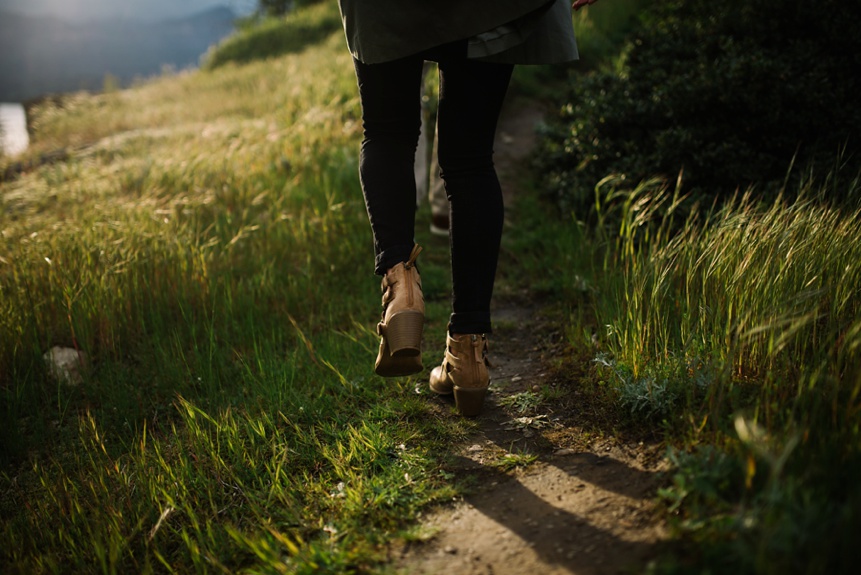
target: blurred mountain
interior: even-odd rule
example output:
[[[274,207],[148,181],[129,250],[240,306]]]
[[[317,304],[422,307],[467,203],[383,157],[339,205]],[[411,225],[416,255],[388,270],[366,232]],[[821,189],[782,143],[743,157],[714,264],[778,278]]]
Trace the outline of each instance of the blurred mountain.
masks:
[[[125,86],[135,79],[160,74],[167,66],[178,70],[198,66],[200,56],[212,45],[232,32],[236,15],[228,7],[220,6],[186,17],[150,22],[139,20],[105,20],[82,23],[74,23],[47,16],[26,16],[0,10],[0,101],[23,101],[47,94],[80,90],[101,91],[105,85],[105,79],[108,74]]]

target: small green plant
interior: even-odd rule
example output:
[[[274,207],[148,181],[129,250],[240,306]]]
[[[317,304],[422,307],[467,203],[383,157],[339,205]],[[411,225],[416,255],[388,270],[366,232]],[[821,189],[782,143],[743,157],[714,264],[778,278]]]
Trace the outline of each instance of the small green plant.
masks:
[[[521,414],[534,411],[542,404],[544,397],[539,393],[530,391],[527,391],[501,397],[498,401],[499,405],[510,408]]]
[[[534,454],[508,452],[492,463],[493,466],[499,468],[504,471],[510,471],[519,468],[527,467],[536,461],[538,456]]]
[[[593,361],[598,365],[608,370],[615,376],[613,382],[617,390],[619,403],[634,419],[646,422],[656,422],[672,419],[685,401],[689,403],[705,397],[711,387],[719,383],[718,376],[711,365],[695,357],[690,358],[668,357],[656,364],[646,366],[641,374],[635,376],[631,369],[619,364],[606,353],[599,353]]]
[[[716,512],[713,506],[739,496],[743,492],[744,478],[743,468],[739,461],[728,454],[713,447],[707,445],[688,452],[669,447],[666,458],[673,466],[671,486],[659,490],[659,495],[668,503],[670,512],[676,512],[685,504],[703,506],[708,506],[708,514]],[[731,509],[728,505],[723,511],[728,513]],[[696,503],[691,503],[689,499],[696,499]]]

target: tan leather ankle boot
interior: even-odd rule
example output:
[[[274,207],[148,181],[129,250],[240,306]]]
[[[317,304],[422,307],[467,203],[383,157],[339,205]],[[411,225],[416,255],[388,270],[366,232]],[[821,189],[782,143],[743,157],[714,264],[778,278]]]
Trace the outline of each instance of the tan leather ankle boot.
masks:
[[[383,314],[377,330],[381,337],[380,348],[375,364],[375,372],[384,377],[406,376],[423,370],[421,359],[421,342],[424,319],[424,305],[421,279],[415,265],[416,259],[423,248],[415,245],[407,262],[397,264],[388,270],[382,281],[381,287],[383,291]]]
[[[483,334],[447,334],[446,350],[442,364],[433,369],[430,376],[430,389],[439,394],[454,394],[457,409],[464,416],[474,416],[480,413],[490,380],[488,370],[490,363],[487,357],[488,351],[487,337]]]

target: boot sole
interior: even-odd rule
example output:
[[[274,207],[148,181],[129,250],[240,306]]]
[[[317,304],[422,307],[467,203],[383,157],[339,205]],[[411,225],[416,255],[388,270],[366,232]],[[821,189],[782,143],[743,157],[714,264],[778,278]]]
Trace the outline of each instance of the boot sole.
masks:
[[[406,358],[389,358],[381,361],[375,368],[375,373],[382,377],[398,377],[412,375],[421,372],[423,368],[420,355]]]
[[[391,355],[384,341],[379,353],[375,366],[375,373],[380,376],[385,377],[395,377],[411,375],[422,371],[423,367],[420,354],[415,354],[408,356],[403,356],[395,357]]]
[[[466,388],[454,386],[453,392],[457,410],[465,417],[472,417],[476,416],[481,412],[488,387],[478,388]]]

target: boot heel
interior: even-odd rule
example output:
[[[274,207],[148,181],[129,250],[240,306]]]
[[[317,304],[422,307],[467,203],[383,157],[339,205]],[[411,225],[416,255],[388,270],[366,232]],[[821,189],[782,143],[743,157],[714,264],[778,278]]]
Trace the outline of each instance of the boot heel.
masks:
[[[421,342],[424,319],[424,314],[418,311],[406,310],[395,315],[389,319],[386,328],[386,335],[389,351],[392,357],[413,356],[421,354]]]
[[[402,355],[395,357],[391,355],[384,339],[381,343],[379,352],[375,367],[375,372],[382,377],[397,377],[411,375],[423,371],[422,359],[420,354],[409,356]]]
[[[464,416],[469,417],[473,417],[479,414],[482,408],[483,404],[488,388],[464,388],[455,386],[453,392],[457,409]]]

